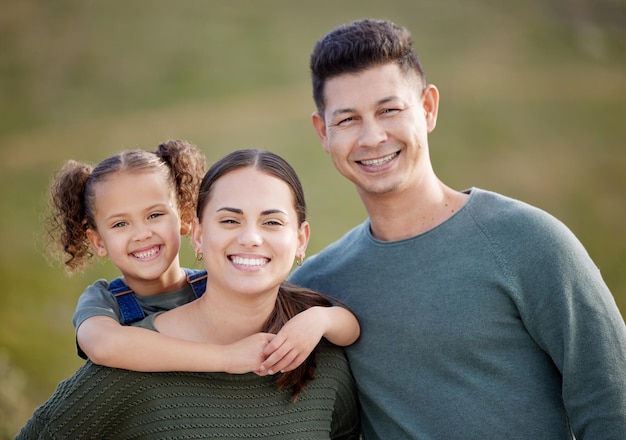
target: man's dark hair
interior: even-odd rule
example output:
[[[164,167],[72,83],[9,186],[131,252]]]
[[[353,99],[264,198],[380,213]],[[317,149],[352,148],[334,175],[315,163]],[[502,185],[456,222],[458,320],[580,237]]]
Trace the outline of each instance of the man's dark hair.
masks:
[[[356,73],[373,67],[390,63],[396,63],[404,73],[414,72],[425,83],[424,73],[418,57],[413,47],[411,35],[408,30],[389,21],[365,19],[338,27],[327,34],[316,43],[310,61],[310,66],[312,78],[313,96],[318,112],[323,115],[325,109],[324,96],[324,89],[327,79],[346,73]]]

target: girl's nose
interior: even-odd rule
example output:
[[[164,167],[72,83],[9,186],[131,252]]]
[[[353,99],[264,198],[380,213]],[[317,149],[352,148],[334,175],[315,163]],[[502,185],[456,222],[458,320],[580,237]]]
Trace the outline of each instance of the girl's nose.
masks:
[[[133,232],[133,239],[137,241],[141,241],[150,238],[153,234],[152,229],[147,225],[142,223],[137,225],[136,225]]]

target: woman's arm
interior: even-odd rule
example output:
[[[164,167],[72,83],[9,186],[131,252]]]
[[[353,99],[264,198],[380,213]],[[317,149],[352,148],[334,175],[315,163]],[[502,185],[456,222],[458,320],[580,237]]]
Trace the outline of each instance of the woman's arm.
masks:
[[[263,333],[256,334],[230,345],[221,345],[197,343],[171,337],[140,327],[124,326],[112,318],[104,316],[94,316],[85,320],[77,329],[77,341],[79,345],[92,362],[105,366],[145,372],[172,371],[223,372],[238,374],[249,372],[266,374],[258,369],[264,359],[263,349],[275,336]]]
[[[292,370],[302,363],[315,348],[323,336],[334,345],[346,346],[355,342],[360,335],[360,326],[356,317],[346,308],[338,306],[328,307],[316,306],[308,309],[291,318],[283,327],[273,340],[268,344],[262,354],[267,358],[261,366],[262,371],[266,371],[270,374],[280,371],[288,371]]]

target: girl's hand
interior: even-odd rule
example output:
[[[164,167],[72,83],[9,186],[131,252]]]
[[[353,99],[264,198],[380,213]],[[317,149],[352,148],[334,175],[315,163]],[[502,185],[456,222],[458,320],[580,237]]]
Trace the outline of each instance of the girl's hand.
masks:
[[[225,347],[229,361],[225,372],[233,374],[240,374],[253,372],[261,376],[267,375],[268,371],[260,367],[260,366],[266,358],[264,351],[268,345],[275,339],[276,335],[267,333],[257,333]]]
[[[271,374],[293,370],[303,362],[315,348],[324,335],[327,326],[325,309],[329,307],[312,307],[291,318],[265,348],[263,351],[264,361],[261,365],[261,371]]]

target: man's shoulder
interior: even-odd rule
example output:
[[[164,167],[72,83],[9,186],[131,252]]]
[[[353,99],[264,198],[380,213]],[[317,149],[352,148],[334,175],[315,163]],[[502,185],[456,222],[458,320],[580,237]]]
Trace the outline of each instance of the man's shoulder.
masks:
[[[478,223],[490,228],[499,225],[508,229],[524,228],[528,233],[534,229],[538,231],[545,231],[547,227],[554,228],[563,228],[564,226],[559,220],[545,210],[518,199],[498,193],[479,189],[474,189],[470,203],[468,203],[468,209],[473,219]]]
[[[519,200],[493,192],[479,190],[468,205],[468,211],[472,221],[486,238],[501,249],[534,250],[541,249],[552,254],[569,253],[573,250],[582,251],[579,240],[565,224],[548,212],[540,208]]]
[[[330,258],[336,258],[337,254],[346,255],[346,253],[362,243],[367,236],[369,226],[369,222],[365,221],[351,229],[338,239],[328,245],[318,253],[309,258],[310,261],[316,260],[318,261]]]
[[[289,277],[289,281],[299,285],[310,286],[313,279],[330,276],[332,273],[341,272],[341,268],[344,264],[348,264],[354,256],[360,254],[359,250],[366,239],[367,235],[367,221],[350,230],[340,238],[327,246],[318,253],[311,256],[306,259],[302,266],[297,268]]]

